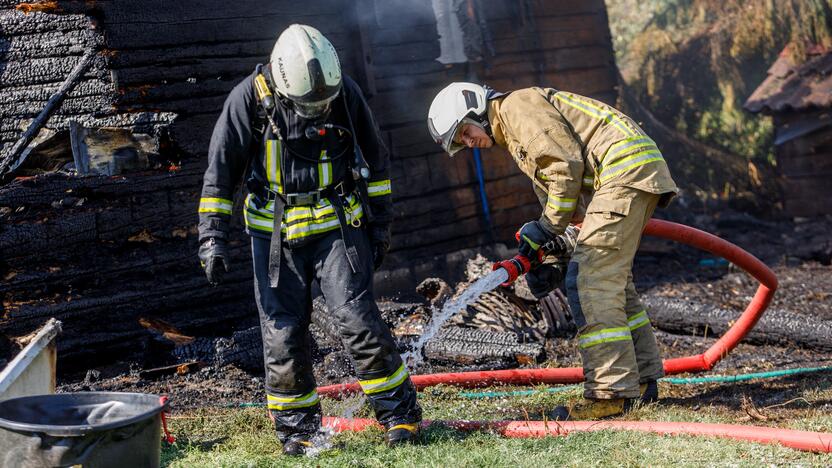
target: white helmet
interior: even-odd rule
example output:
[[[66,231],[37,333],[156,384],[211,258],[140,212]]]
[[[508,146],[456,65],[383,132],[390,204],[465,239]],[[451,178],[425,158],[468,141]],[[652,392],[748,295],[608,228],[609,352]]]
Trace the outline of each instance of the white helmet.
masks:
[[[455,82],[442,89],[434,99],[430,107],[427,121],[430,133],[436,143],[440,144],[444,150],[452,156],[457,152],[465,148],[465,146],[454,141],[462,123],[471,123],[487,129],[487,121],[486,108],[490,90],[482,85],[465,82]]]
[[[293,24],[282,32],[275,45],[270,57],[272,80],[278,95],[290,101],[296,113],[305,118],[316,118],[326,113],[330,104],[337,96],[341,88],[342,79],[340,63],[334,46],[317,29],[305,25]]]

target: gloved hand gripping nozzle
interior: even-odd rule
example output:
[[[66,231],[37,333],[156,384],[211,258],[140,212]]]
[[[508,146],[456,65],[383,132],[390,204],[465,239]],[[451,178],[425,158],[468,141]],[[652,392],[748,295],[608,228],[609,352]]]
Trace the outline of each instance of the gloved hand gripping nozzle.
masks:
[[[518,277],[527,273],[537,266],[541,264],[544,258],[549,255],[561,256],[566,255],[570,255],[574,249],[574,243],[577,237],[578,228],[574,226],[570,226],[564,234],[555,237],[544,244],[531,256],[519,253],[512,258],[492,264],[492,272],[501,268],[505,269],[508,274],[508,278],[506,282],[502,283],[502,286],[508,286],[514,282]],[[514,237],[520,242],[521,235],[519,230]]]

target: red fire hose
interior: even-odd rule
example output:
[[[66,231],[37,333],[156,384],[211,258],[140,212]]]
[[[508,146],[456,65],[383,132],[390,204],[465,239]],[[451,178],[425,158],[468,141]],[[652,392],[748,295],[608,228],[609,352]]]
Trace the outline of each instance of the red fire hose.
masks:
[[[540,421],[434,421],[438,423],[462,431],[488,430],[505,437],[514,438],[540,438],[548,436],[565,436],[572,432],[590,432],[604,430],[625,430],[656,433],[667,435],[689,435],[708,436],[770,444],[778,444],[795,449],[821,453],[832,453],[832,434],[775,428],[724,424],[678,422],[632,421],[572,421],[562,422]],[[350,419],[326,417],[323,422],[324,427],[333,428],[336,432],[351,431],[360,431],[370,427],[380,427],[377,422],[371,419]],[[424,421],[423,427],[430,425],[430,421]]]
[[[777,287],[777,278],[767,266],[755,257],[737,246],[716,236],[691,227],[667,221],[653,219],[646,225],[645,234],[675,241],[701,249],[723,258],[741,268],[761,283],[757,292],[745,310],[730,329],[721,338],[702,354],[665,360],[664,367],[666,375],[707,371],[737,346],[756,324],[769,304]],[[415,375],[411,377],[415,386],[420,389],[440,384],[453,385],[465,388],[481,387],[496,384],[525,385],[578,383],[584,380],[582,368],[548,368],[544,369],[523,369]],[[359,383],[350,383],[318,387],[318,393],[323,396],[335,397],[360,391]]]

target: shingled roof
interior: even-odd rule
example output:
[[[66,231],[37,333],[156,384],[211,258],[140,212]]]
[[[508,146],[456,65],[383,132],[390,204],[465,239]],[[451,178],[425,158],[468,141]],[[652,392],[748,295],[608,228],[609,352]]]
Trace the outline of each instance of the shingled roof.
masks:
[[[773,113],[832,108],[832,50],[815,46],[809,50],[807,59],[799,64],[788,46],[780,53],[778,58],[768,71],[768,76],[746,101],[744,108],[751,112]]]

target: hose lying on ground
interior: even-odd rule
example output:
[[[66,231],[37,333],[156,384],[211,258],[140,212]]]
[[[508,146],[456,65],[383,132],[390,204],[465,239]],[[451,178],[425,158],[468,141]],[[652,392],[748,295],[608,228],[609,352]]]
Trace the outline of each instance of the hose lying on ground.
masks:
[[[689,372],[700,372],[709,370],[726,355],[731,352],[756,324],[769,304],[777,287],[777,278],[765,264],[741,248],[713,235],[688,226],[661,220],[651,219],[647,225],[645,234],[672,240],[704,250],[726,259],[747,272],[761,283],[746,309],[720,339],[701,354],[664,360],[665,375],[671,375]],[[524,385],[578,383],[584,380],[582,368],[548,368],[544,369],[523,369],[420,375],[412,375],[412,381],[418,389],[440,384],[454,385],[467,388],[487,386],[497,384]],[[332,385],[318,388],[319,395],[333,397],[359,392],[361,387],[355,383]]]
[[[704,384],[709,383],[732,383],[760,379],[772,379],[809,373],[822,372],[828,372],[832,371],[832,366],[826,367],[816,367],[806,368],[784,369],[772,371],[751,373],[732,375],[719,375],[691,378],[662,378],[661,381],[676,385]],[[543,392],[550,393],[559,393],[579,388],[577,385],[569,385],[560,387],[548,388],[544,390],[525,390],[498,392],[460,392],[459,396],[465,398],[472,399],[495,398],[522,396],[527,396]]]
[[[564,422],[538,421],[424,421],[423,428],[435,423],[461,431],[487,430],[508,438],[540,438],[548,436],[565,436],[572,432],[591,432],[605,430],[625,430],[643,432],[649,432],[666,435],[689,435],[708,436],[769,444],[777,444],[800,450],[821,453],[832,453],[832,434],[776,428],[754,426],[680,422],[626,421],[570,421]],[[373,427],[380,427],[376,421],[371,419],[350,419],[331,417],[325,417],[323,423],[324,427],[331,428],[337,432],[358,431]]]

